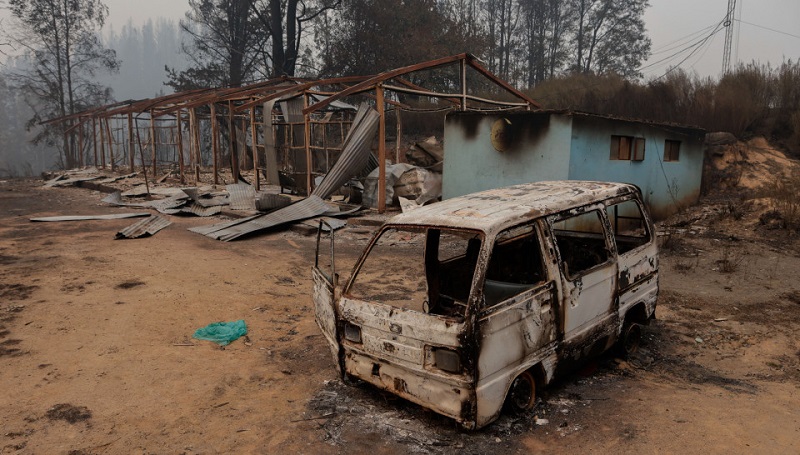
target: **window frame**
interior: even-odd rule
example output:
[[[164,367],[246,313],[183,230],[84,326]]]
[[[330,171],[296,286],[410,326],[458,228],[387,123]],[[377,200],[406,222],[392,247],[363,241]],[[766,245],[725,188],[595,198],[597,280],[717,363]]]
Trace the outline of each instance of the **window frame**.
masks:
[[[579,213],[573,210],[556,214],[548,218],[548,228],[550,232],[552,244],[554,246],[558,256],[558,267],[564,277],[569,281],[573,282],[594,271],[615,262],[617,256],[616,247],[616,242],[611,238],[612,230],[610,223],[607,217],[605,204],[601,202],[587,206],[581,207]],[[562,250],[560,246],[555,224],[559,222],[568,220],[592,212],[596,212],[603,231],[599,233],[602,238],[606,253],[606,260],[598,263],[590,267],[577,272],[568,269],[567,263],[564,259]]]
[[[550,284],[553,280],[547,265],[546,252],[547,244],[543,233],[544,231],[538,220],[532,220],[501,230],[493,239],[486,262],[483,268],[480,287],[482,297],[480,312],[490,314],[494,309],[515,298],[523,294],[532,292],[535,294]],[[530,287],[509,297],[497,302],[488,305],[484,294],[490,265],[497,243],[498,238],[504,233],[512,231],[516,229],[521,229],[529,227],[533,230],[529,233],[520,234],[504,241],[513,241],[525,236],[530,236],[535,239],[539,249],[539,269],[543,275],[541,280],[537,282],[529,284]],[[518,283],[510,283],[515,284],[523,285]]]
[[[669,139],[665,139],[664,152],[663,162],[680,162],[680,151],[681,141]]]
[[[644,137],[624,135],[611,135],[610,146],[610,152],[609,159],[613,161],[643,161],[645,157],[645,147],[646,141]]]

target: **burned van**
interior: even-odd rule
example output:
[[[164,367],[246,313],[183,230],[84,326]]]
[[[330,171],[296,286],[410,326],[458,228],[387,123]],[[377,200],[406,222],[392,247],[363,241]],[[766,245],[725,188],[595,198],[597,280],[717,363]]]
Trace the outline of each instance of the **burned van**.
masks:
[[[330,255],[320,252],[320,236],[317,241],[317,261],[313,270],[315,311],[318,324],[331,348],[340,375],[359,379],[452,418],[467,428],[481,428],[497,418],[504,406],[518,412],[533,408],[537,389],[547,385],[564,367],[616,346],[628,354],[637,348],[641,327],[654,317],[658,288],[658,258],[654,229],[637,188],[627,184],[573,181],[556,181],[525,184],[467,195],[400,214],[384,224],[369,243],[348,280],[338,287],[331,233]]]

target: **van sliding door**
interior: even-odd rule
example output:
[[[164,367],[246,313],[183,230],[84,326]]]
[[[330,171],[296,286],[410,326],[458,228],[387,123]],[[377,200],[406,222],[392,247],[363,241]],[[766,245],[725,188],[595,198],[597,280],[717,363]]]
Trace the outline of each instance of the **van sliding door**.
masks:
[[[597,326],[600,321],[613,314],[617,277],[617,268],[612,248],[609,230],[600,211],[589,206],[584,212],[563,214],[553,219],[551,227],[560,259],[564,297],[562,321],[565,340],[568,341]]]

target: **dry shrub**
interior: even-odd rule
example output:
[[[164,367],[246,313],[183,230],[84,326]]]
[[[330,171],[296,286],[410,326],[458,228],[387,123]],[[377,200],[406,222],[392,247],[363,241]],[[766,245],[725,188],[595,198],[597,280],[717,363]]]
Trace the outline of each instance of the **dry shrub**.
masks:
[[[737,271],[739,267],[743,262],[746,256],[742,251],[738,251],[727,245],[722,249],[722,257],[716,261],[720,273],[733,273]]]
[[[549,109],[568,109],[664,122],[698,126],[709,131],[728,131],[740,137],[757,134],[775,138],[792,139],[794,145],[800,147],[800,62],[789,60],[776,68],[766,64],[753,63],[740,65],[718,81],[677,70],[661,78],[644,83],[627,81],[615,74],[570,74],[544,81],[526,93]]]
[[[762,224],[776,224],[774,223],[767,223],[774,219],[780,219],[782,222],[782,227],[793,229],[800,229],[800,198],[797,197],[800,192],[800,172],[794,172],[791,177],[775,179],[767,185],[765,192],[765,196],[769,199],[773,210],[762,215]]]

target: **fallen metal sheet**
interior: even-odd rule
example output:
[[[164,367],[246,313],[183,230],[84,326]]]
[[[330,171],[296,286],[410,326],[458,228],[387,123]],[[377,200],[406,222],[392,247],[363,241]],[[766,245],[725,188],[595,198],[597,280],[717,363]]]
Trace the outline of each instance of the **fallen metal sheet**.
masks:
[[[211,236],[214,232],[251,221],[264,215],[262,214],[258,214],[244,218],[236,219],[231,221],[202,226],[198,226],[188,229],[189,231],[197,233],[208,236]]]
[[[362,206],[358,205],[345,204],[329,205],[329,210],[322,215],[329,217],[339,217],[351,215],[361,210],[362,210]]]
[[[73,221],[98,220],[104,220],[121,219],[138,217],[151,216],[151,213],[147,212],[141,212],[137,213],[125,213],[101,215],[85,215],[63,216],[47,217],[31,218],[30,221],[35,222],[50,222]]]
[[[221,206],[217,206],[205,207],[194,201],[192,204],[179,210],[178,213],[182,213],[191,214],[202,217],[207,217],[216,215],[221,213]]]
[[[49,180],[44,183],[44,186],[47,187],[53,186],[56,182],[64,180],[67,178],[66,174],[61,174]]]
[[[154,235],[159,231],[173,223],[171,223],[168,219],[159,215],[153,215],[148,218],[133,224],[120,231],[116,235],[116,239],[128,238],[131,239]]]
[[[163,213],[170,214],[171,211],[182,207],[186,204],[188,197],[184,196],[172,196],[164,199],[144,202],[146,203],[143,203]]]
[[[233,223],[222,223],[217,225],[202,227],[203,229],[192,228],[191,231],[198,232],[215,239],[226,241],[234,240],[242,236],[288,223],[306,219],[321,215],[331,209],[320,197],[312,195],[291,205],[270,213],[253,217]]]
[[[379,117],[378,111],[362,103],[342,146],[342,154],[333,167],[326,175],[322,182],[311,193],[324,199],[328,197],[349,181],[352,176],[359,173],[371,163],[371,145],[374,138],[377,133]]]
[[[80,182],[96,180],[102,177],[98,175],[96,176],[72,177],[65,179],[60,179],[58,180],[54,179],[48,182],[43,186],[47,187],[55,187],[68,186],[73,185]]]
[[[237,184],[227,185],[226,188],[229,194],[230,206],[230,210],[256,210],[256,202],[255,204],[256,194],[255,189],[250,184],[238,183]]]
[[[259,195],[256,205],[257,210],[265,212],[285,207],[293,203],[290,197],[280,194],[263,193]]]
[[[212,207],[229,205],[230,201],[228,194],[201,192],[204,190],[194,187],[184,188],[181,190],[190,197],[196,203],[203,207]]]
[[[200,198],[194,201],[201,206],[209,208],[214,207],[219,207],[226,206],[230,204],[230,200],[228,196],[214,196],[216,197],[204,198]]]
[[[317,228],[320,226],[319,219],[326,221],[322,225],[322,230],[325,232],[329,232],[331,229],[336,230],[343,228],[347,225],[347,221],[341,220],[335,218],[325,217],[321,217],[317,218],[314,218],[302,221],[302,224],[315,228]]]
[[[180,189],[167,187],[163,188],[155,187],[149,187],[149,195],[174,196],[182,196],[186,197],[186,194]],[[144,196],[148,194],[147,187],[144,183],[120,194],[125,197],[131,197]]]
[[[118,191],[107,196],[100,201],[102,202],[119,206],[143,208],[153,208],[162,213],[169,214],[180,212],[180,207],[186,204],[188,197],[182,191],[180,196],[174,196],[163,199],[150,201],[136,202],[123,202],[121,193]]]
[[[126,175],[116,176],[109,177],[99,181],[98,183],[104,184],[107,183],[112,183],[129,178],[130,178],[134,177],[138,175],[138,172],[134,172]]]

